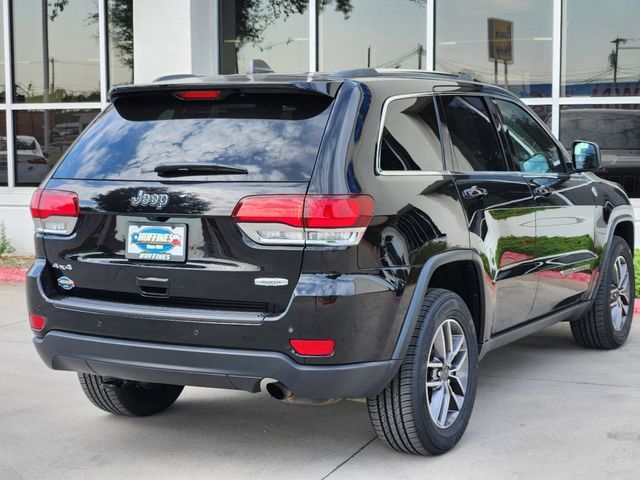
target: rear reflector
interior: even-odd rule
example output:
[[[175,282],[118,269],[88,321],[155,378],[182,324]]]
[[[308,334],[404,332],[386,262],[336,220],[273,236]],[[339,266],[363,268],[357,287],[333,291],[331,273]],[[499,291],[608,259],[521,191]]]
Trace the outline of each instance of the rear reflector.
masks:
[[[45,317],[33,314],[29,314],[29,319],[31,327],[34,330],[41,331],[44,327],[45,321]]]
[[[79,213],[79,202],[77,194],[73,192],[57,190],[48,190],[38,189],[34,194],[31,201],[30,208],[36,231],[46,233],[68,235],[72,232],[75,227]]]
[[[291,339],[290,344],[295,352],[300,355],[311,356],[329,356],[333,354],[335,347],[335,340],[320,340],[298,339]]]
[[[358,244],[373,215],[374,203],[370,196],[364,195],[264,195],[244,197],[236,206],[233,213],[234,220],[249,237],[258,243],[277,245],[317,245],[346,246]]]
[[[173,95],[183,100],[213,100],[218,99],[221,95],[221,90],[195,90],[193,91],[183,91],[177,92]]]

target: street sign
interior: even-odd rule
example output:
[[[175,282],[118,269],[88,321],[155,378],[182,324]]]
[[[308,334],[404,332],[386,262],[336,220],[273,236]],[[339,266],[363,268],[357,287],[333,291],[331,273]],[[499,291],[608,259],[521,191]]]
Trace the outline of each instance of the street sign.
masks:
[[[495,18],[488,18],[489,59],[493,61],[497,61],[509,63],[513,63],[513,23],[512,21]]]

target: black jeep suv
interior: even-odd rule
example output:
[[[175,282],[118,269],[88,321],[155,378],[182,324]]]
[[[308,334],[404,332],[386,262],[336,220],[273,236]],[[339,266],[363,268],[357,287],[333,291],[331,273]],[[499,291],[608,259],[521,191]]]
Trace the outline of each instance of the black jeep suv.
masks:
[[[366,69],[335,74],[281,75],[272,74],[166,78],[149,85],[116,87],[110,94],[112,104],[89,126],[34,195],[31,208],[35,224],[36,261],[27,275],[29,313],[37,351],[51,369],[77,371],[85,394],[97,407],[119,415],[149,415],[170,407],[186,385],[269,392],[274,398],[322,400],[366,397],[372,425],[381,440],[396,450],[417,454],[446,452],[460,439],[469,421],[476,391],[479,359],[491,350],[560,321],[569,321],[576,341],[587,348],[610,349],[623,345],[630,331],[634,296],[633,258],[634,214],[623,189],[588,172],[599,165],[598,145],[577,141],[570,156],[529,109],[507,91],[444,74]]]

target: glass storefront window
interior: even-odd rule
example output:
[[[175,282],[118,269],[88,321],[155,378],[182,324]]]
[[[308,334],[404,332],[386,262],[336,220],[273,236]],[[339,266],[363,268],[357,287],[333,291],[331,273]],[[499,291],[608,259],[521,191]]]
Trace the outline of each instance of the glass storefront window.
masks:
[[[109,86],[124,84],[133,84],[133,0],[108,0],[106,5],[107,23],[107,38],[109,49],[108,53],[109,67]]]
[[[377,68],[395,68],[426,69],[426,13],[424,1],[406,0],[395,0],[392,4],[387,0],[353,0],[345,2],[319,2],[321,9],[318,21],[319,43],[319,70],[329,72],[347,69],[368,67]]]
[[[640,15],[640,3],[636,0],[614,0],[604,3],[600,0],[564,0],[563,5],[564,28],[563,29],[561,94],[565,96],[640,96],[640,31],[638,27],[638,19]]]
[[[640,134],[640,105],[572,105],[561,107],[560,124],[560,140],[570,152],[572,143],[577,140],[585,140],[595,142],[600,146],[602,157],[602,168],[596,172],[599,176],[621,184],[630,197],[640,197]]]
[[[550,97],[552,78],[552,52],[553,0],[511,0],[507,1],[453,0],[437,0],[436,5],[436,69],[449,72],[463,74],[473,79],[502,86],[521,97]]]
[[[99,112],[95,110],[32,110],[14,112],[15,145],[16,165],[15,169],[16,185],[23,186],[33,186],[38,185],[55,165],[70,145]],[[3,149],[6,155],[6,136]]]
[[[5,102],[6,90],[5,85],[4,66],[5,62],[4,55],[4,16],[3,10],[4,9],[0,8],[0,65],[2,66],[0,69],[0,102],[3,103]]]
[[[15,102],[63,102],[100,101],[100,79],[98,9],[98,2],[82,0],[69,0],[54,2],[47,2],[47,11],[43,12],[43,2],[39,0],[22,0],[11,2],[13,11]]]
[[[249,62],[253,59],[265,60],[275,72],[305,72],[309,70],[309,20],[308,1],[300,0],[293,2],[272,2],[268,0],[256,0],[249,2],[242,0],[220,0],[220,72],[224,74],[244,73]]]
[[[530,107],[542,121],[544,123],[551,129],[552,125],[552,105],[535,105]]]
[[[6,113],[3,109],[0,112],[0,186],[7,186],[8,182],[7,155],[6,128]]]

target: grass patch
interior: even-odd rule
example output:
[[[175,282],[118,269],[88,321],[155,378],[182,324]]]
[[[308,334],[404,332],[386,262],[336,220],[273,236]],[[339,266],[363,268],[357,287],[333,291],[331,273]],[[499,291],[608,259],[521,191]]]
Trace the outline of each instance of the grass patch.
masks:
[[[28,256],[20,256],[4,255],[0,255],[0,267],[7,268],[15,268],[28,269],[34,261],[34,257]]]

